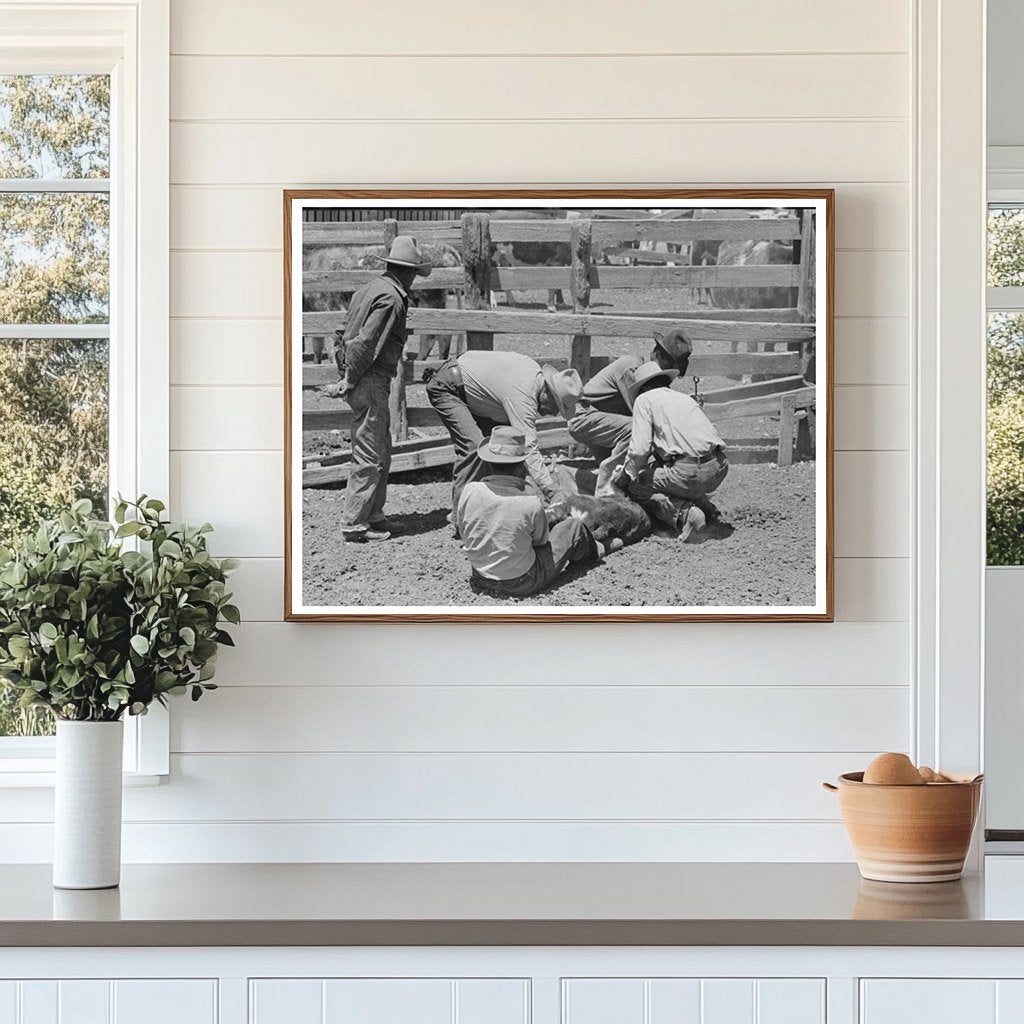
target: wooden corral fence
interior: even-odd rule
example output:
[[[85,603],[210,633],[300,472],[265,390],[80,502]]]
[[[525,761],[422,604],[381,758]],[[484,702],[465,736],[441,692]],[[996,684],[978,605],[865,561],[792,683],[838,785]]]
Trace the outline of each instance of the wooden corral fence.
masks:
[[[728,342],[730,352],[694,351],[688,372],[699,377],[752,378],[756,383],[705,393],[705,410],[713,422],[774,413],[780,417],[778,464],[789,465],[796,440],[805,443],[814,423],[814,391],[801,376],[806,350],[814,341],[814,235],[811,217],[698,219],[652,217],[642,211],[588,211],[589,217],[529,220],[500,219],[481,212],[463,213],[458,220],[385,220],[303,224],[303,252],[323,247],[388,245],[398,233],[414,234],[420,242],[447,244],[461,253],[462,267],[436,269],[426,278],[417,278],[412,289],[447,289],[459,293],[461,309],[412,308],[407,323],[411,334],[465,334],[468,349],[490,350],[498,334],[528,334],[571,339],[566,357],[542,361],[575,368],[585,380],[616,356],[594,356],[593,338],[651,338],[653,332],[684,324],[696,342]],[[592,290],[670,288],[793,288],[795,304],[782,309],[686,310],[657,313],[605,314],[590,310]],[[699,241],[722,242],[786,241],[793,244],[792,264],[670,265],[640,261],[634,266],[606,266],[594,258],[607,250],[651,256],[634,247],[647,242],[667,242],[684,247]],[[392,390],[392,417],[396,446],[392,473],[450,463],[455,455],[446,438],[424,438],[419,431],[440,422],[432,409],[407,408],[405,388],[420,376],[426,364],[407,357]],[[565,242],[571,257],[566,266],[497,266],[491,261],[494,243]],[[489,308],[491,291],[561,289],[572,295],[572,313]],[[303,295],[354,292],[380,271],[347,269],[303,272]],[[304,487],[346,479],[349,454],[304,457]],[[345,309],[303,313],[303,336],[330,336],[345,325]],[[341,406],[337,410],[303,412],[303,431],[348,430],[351,413]],[[563,421],[546,421],[540,433],[541,447],[559,447],[569,440]],[[334,365],[304,365],[303,387],[310,388],[337,378]]]

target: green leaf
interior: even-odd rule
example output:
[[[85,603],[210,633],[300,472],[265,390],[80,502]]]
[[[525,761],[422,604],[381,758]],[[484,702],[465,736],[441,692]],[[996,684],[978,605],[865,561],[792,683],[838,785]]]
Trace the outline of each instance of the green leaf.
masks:
[[[181,546],[173,540],[167,539],[161,543],[157,553],[165,557],[180,558],[184,555]]]
[[[51,642],[56,640],[59,634],[57,627],[51,622],[42,622],[39,628],[40,635]]]
[[[234,625],[240,625],[240,611],[235,605],[227,604],[221,607],[220,611],[224,618]]]
[[[150,645],[148,638],[140,634],[136,634],[131,637],[130,644],[134,651],[142,657],[149,653]]]

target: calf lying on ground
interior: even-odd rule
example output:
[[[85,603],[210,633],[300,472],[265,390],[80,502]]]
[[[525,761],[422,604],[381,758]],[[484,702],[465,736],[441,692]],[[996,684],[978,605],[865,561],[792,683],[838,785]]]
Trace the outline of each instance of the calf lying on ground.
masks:
[[[619,539],[623,546],[638,542],[652,533],[652,521],[647,512],[639,505],[628,498],[616,496],[593,497],[585,495],[575,495],[562,501],[556,502],[546,510],[550,526],[571,517],[581,519],[590,529],[596,540],[607,548],[611,548],[614,540]]]

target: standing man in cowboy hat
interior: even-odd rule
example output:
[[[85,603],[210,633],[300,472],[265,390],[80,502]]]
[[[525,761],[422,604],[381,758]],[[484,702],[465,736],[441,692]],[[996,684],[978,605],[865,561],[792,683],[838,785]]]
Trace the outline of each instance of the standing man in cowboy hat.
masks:
[[[569,419],[582,392],[582,382],[576,370],[557,371],[551,366],[542,367],[530,357],[515,352],[472,350],[443,365],[427,384],[428,399],[451,435],[456,454],[453,476],[453,509],[457,509],[462,489],[469,482],[487,475],[490,471],[478,454],[481,444],[496,425],[509,425],[525,437],[525,462],[530,478],[546,500],[552,500],[559,488],[539,451],[536,424],[540,416],[560,415]]]
[[[614,453],[619,454],[628,443],[632,427],[632,410],[629,394],[636,370],[645,362],[640,356],[626,355],[618,358],[592,377],[585,386],[575,415],[568,426],[573,439],[587,446],[598,463],[604,462]],[[675,369],[680,375],[685,374],[693,347],[691,340],[683,328],[675,327],[664,333],[654,331],[654,343],[649,359],[665,369]]]
[[[728,465],[723,440],[698,403],[688,395],[671,387],[679,372],[649,361],[637,370],[629,394],[633,410],[633,425],[622,475],[616,482],[624,485],[627,493],[663,521],[678,528],[682,541],[706,526],[706,515],[700,505],[705,497],[719,487],[727,475]]]
[[[549,529],[543,504],[536,491],[526,479],[527,444],[525,435],[516,428],[498,426],[480,446],[477,453],[488,472],[483,478],[469,482],[462,491],[454,516],[471,566],[471,583],[474,588],[499,597],[528,597],[551,585],[569,564],[596,560],[604,555],[604,550],[580,519],[569,518]]]
[[[336,343],[336,361],[343,372],[343,380],[327,389],[330,396],[345,398],[353,412],[351,427],[352,467],[347,483],[342,522],[342,536],[349,542],[377,541],[390,539],[390,528],[384,515],[391,451],[389,391],[404,351],[407,336],[406,323],[410,288],[415,277],[429,275],[431,268],[413,237],[396,236],[384,258],[385,274],[367,283],[353,295],[341,340]]]

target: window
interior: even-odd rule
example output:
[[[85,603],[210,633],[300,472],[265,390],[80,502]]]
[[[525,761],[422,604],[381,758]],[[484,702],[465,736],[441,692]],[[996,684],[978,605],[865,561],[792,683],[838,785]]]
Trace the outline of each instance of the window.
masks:
[[[1024,566],[1024,204],[990,206],[988,221],[988,350],[987,562],[991,566]]]
[[[168,387],[168,0],[125,0],[121,4],[27,0],[15,5],[0,5],[0,543],[21,531],[38,516],[80,495],[104,511],[112,494],[169,496]],[[46,782],[52,769],[52,727],[47,715],[25,715],[0,683],[0,784]],[[167,717],[159,711],[128,721],[125,770],[147,774],[167,773]]]
[[[78,497],[89,497],[101,513],[108,505],[109,454],[107,409],[109,397],[110,75],[9,75],[0,78],[0,267],[0,426],[0,543],[12,541],[42,516],[49,516]],[[53,721],[47,714],[19,709],[8,688],[0,689],[0,736],[50,735]]]

